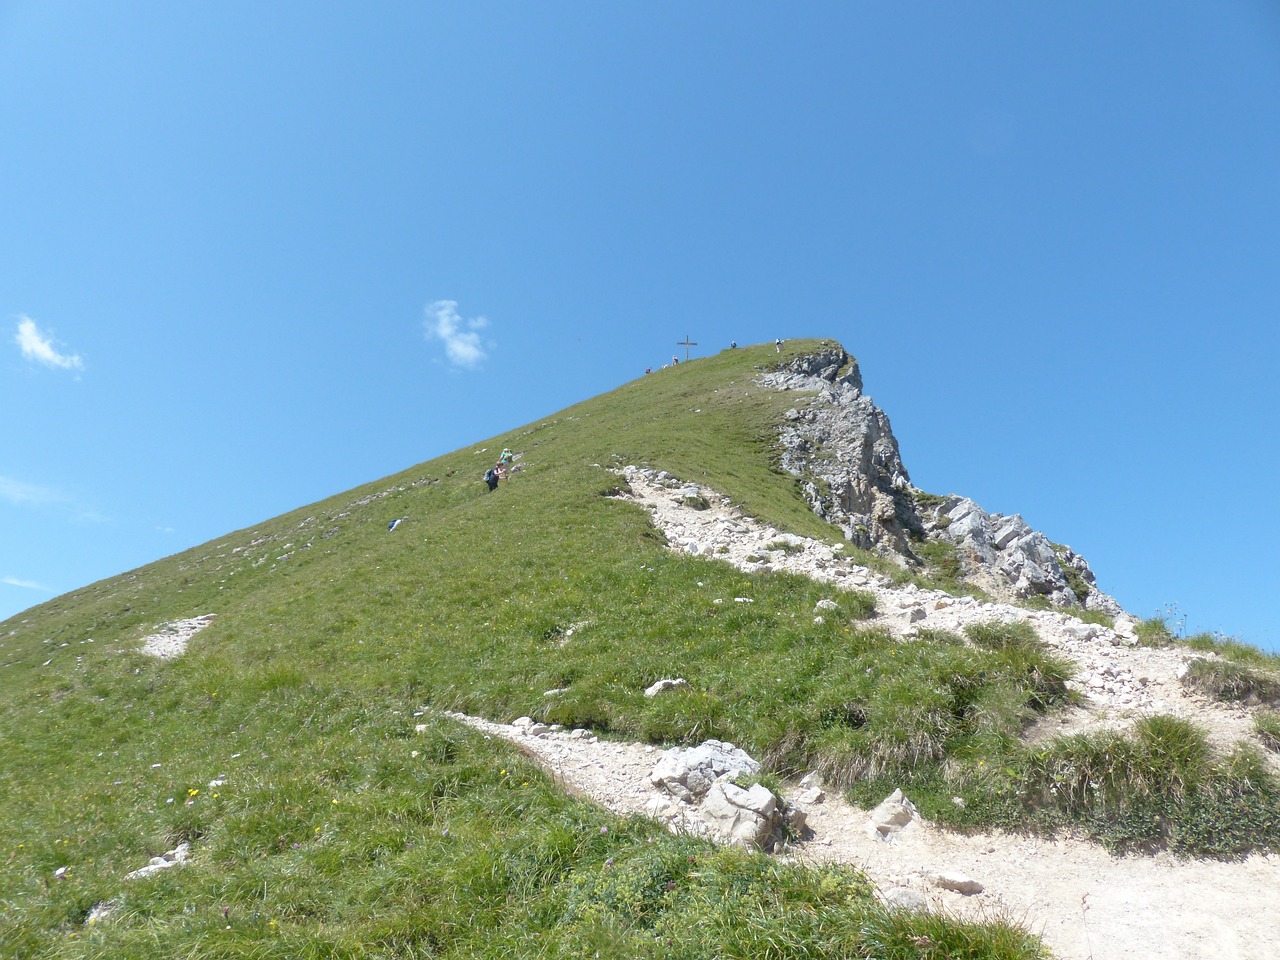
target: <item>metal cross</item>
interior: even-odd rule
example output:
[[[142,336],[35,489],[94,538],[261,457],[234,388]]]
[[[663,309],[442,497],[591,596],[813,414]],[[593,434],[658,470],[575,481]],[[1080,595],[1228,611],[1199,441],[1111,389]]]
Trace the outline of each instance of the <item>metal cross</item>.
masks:
[[[689,358],[689,347],[698,345],[698,343],[690,340],[687,333],[685,341],[677,342],[677,346],[686,346],[686,362]]]

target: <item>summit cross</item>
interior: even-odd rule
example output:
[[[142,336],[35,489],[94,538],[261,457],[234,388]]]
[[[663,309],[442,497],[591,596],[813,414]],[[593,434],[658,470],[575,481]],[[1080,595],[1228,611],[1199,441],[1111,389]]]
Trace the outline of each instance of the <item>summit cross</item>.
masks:
[[[698,345],[698,343],[690,340],[687,333],[685,341],[677,342],[677,346],[686,346],[686,362],[689,358],[689,347]]]

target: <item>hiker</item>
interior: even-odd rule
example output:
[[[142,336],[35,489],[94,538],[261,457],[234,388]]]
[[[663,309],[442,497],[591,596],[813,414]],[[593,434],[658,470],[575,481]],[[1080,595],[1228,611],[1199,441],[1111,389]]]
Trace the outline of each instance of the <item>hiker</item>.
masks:
[[[678,364],[679,360],[677,356],[673,356],[672,360],[672,364],[673,366]]]
[[[732,349],[736,349],[737,345],[736,341],[731,341],[730,348]]]
[[[493,492],[497,488],[499,480],[499,476],[496,468],[491,467],[485,474],[483,478],[488,487],[488,492]]]
[[[781,352],[782,340],[778,338],[775,342],[776,352],[779,353]]]

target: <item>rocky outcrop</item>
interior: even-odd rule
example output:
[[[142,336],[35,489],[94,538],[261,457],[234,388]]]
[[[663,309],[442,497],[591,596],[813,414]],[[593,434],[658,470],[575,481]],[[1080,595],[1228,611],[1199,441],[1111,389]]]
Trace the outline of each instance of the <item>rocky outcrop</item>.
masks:
[[[801,480],[805,497],[820,516],[841,528],[846,539],[863,548],[895,556],[910,557],[909,540],[924,534],[914,503],[912,487],[887,416],[862,391],[861,375],[855,360],[836,345],[812,356],[797,358],[782,369],[765,374],[759,382],[774,389],[799,391],[811,395],[787,412],[781,430],[781,467]]]
[[[1124,612],[1115,600],[1097,588],[1095,576],[1085,559],[1064,545],[1053,543],[1042,533],[1033,529],[1018,515],[989,514],[967,497],[950,496],[943,498],[920,497],[927,505],[922,512],[925,526],[935,539],[943,539],[955,545],[967,579],[998,599],[1022,599],[1041,595],[1058,607],[1078,606],[1116,616]]]
[[[815,513],[839,527],[847,541],[911,567],[921,566],[918,545],[933,539],[954,545],[963,577],[1000,601],[1043,597],[1056,607],[1082,607],[1115,615],[1123,612],[1114,599],[1098,590],[1093,572],[1082,557],[1027,525],[1021,517],[987,513],[970,499],[957,496],[938,497],[925,494],[912,485],[886,414],[864,394],[858,362],[837,345],[828,344],[814,354],[797,358],[759,378],[761,385],[805,395],[785,415],[780,430],[781,466],[799,480],[802,492]]]

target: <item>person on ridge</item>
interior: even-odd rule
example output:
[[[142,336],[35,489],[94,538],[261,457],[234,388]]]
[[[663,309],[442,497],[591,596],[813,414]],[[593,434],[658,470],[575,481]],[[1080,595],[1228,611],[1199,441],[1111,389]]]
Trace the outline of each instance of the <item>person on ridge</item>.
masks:
[[[490,493],[497,489],[499,477],[496,467],[491,467],[486,472],[483,478],[488,487]]]
[[[778,338],[775,342],[776,352],[779,353],[781,352],[782,340]]]

